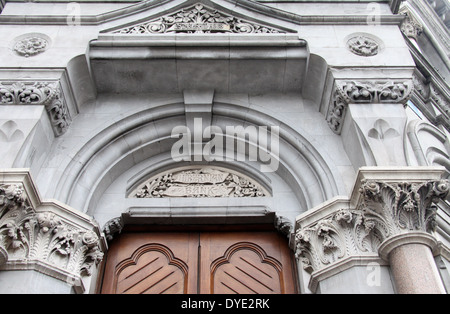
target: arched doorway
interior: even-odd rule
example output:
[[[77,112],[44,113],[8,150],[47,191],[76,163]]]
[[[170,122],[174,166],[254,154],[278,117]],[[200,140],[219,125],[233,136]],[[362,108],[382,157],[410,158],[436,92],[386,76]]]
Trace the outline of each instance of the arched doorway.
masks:
[[[115,237],[110,246],[105,265],[101,293],[114,294],[166,293],[171,294],[280,294],[297,293],[297,279],[295,263],[286,237],[274,230],[273,226],[262,224],[253,225],[210,225],[202,227],[194,226],[161,226],[157,227],[133,226],[126,227],[121,234]]]

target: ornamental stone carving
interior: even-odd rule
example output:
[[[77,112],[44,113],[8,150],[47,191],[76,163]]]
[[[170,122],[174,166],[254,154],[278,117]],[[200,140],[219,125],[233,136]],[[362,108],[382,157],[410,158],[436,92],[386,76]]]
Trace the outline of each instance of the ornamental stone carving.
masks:
[[[49,116],[55,136],[60,136],[66,132],[71,122],[71,117],[60,86],[58,82],[0,82],[0,105],[44,105]]]
[[[420,182],[387,182],[371,180],[367,180],[362,183],[360,191],[363,197],[362,202],[359,207],[365,218],[373,222],[376,226],[383,240],[395,235],[410,231],[416,231],[431,232],[435,230],[436,226],[436,207],[433,205],[438,199],[445,198],[449,191],[450,185],[448,180]]]
[[[338,212],[320,220],[312,225],[297,230],[295,235],[296,251],[296,256],[303,264],[304,269],[309,272],[318,271],[340,260],[354,256],[366,255],[371,256],[376,256],[377,252],[377,247],[382,242],[374,228],[375,226],[372,222],[365,219],[360,211],[348,209],[341,209]]]
[[[138,198],[186,197],[204,198],[209,197],[258,197],[267,196],[268,193],[257,183],[231,172],[215,168],[205,167],[196,169],[188,169],[164,174],[150,179],[133,192],[131,193],[131,197]]]
[[[373,82],[351,81],[336,81],[334,87],[327,114],[326,119],[330,127],[336,134],[340,134],[347,109],[349,104],[387,103],[406,103],[408,100],[413,90],[413,83],[411,79],[407,81],[377,81]]]
[[[20,40],[15,44],[13,49],[18,55],[26,57],[26,58],[37,55],[43,52],[48,48],[49,44],[48,40],[47,40],[41,36],[37,35],[31,35]]]
[[[368,57],[377,55],[379,51],[379,44],[373,39],[363,35],[359,35],[351,38],[347,41],[347,46],[350,51],[355,54],[359,56],[361,56]]]
[[[94,265],[98,265],[103,257],[99,236],[94,231],[83,228],[52,211],[37,211],[31,204],[21,183],[0,183],[0,265],[4,270],[12,269],[16,270],[25,269],[30,269],[31,265],[40,265],[37,270],[50,273],[55,277],[79,284],[81,276],[90,276]]]
[[[421,235],[425,238],[433,237],[429,233],[434,231],[436,227],[436,208],[435,203],[446,197],[450,189],[450,183],[446,180],[411,179],[422,176],[437,177],[435,169],[431,169],[428,175],[421,169],[419,175],[414,177],[416,169],[402,171],[397,177],[409,178],[402,181],[391,178],[387,180],[375,179],[369,177],[379,177],[380,169],[375,172],[359,174],[357,178],[362,178],[355,186],[351,199],[338,199],[328,204],[323,205],[303,214],[298,218],[295,233],[295,242],[296,257],[302,262],[304,269],[312,274],[310,286],[317,287],[317,278],[334,269],[345,269],[353,260],[360,264],[365,260],[380,263],[385,256],[380,250],[393,239]]]
[[[199,3],[151,21],[128,27],[115,31],[113,33],[130,34],[180,33],[278,33],[283,32],[273,28],[242,20]]]

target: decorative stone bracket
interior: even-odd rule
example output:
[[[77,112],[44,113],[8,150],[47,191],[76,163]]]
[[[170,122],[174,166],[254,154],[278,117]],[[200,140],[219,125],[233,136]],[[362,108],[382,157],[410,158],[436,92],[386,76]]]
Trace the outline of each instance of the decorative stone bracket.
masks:
[[[49,116],[52,128],[56,137],[60,136],[66,132],[72,120],[61,86],[59,82],[0,82],[0,105],[44,105]]]
[[[106,245],[98,225],[91,218],[64,205],[53,202],[42,202],[37,194],[28,171],[8,171],[1,173],[0,190],[0,270],[27,270],[32,269],[61,280],[65,281],[73,286],[77,292],[84,292],[83,277],[91,276],[93,269],[102,260]]]
[[[408,236],[414,234],[416,241],[419,234],[426,240],[420,243],[438,243],[428,240],[436,227],[436,211],[435,202],[446,197],[450,188],[449,181],[440,179],[444,169],[432,167],[400,167],[398,168],[362,168],[359,172],[355,186],[350,198],[338,198],[301,215],[297,219],[295,234],[295,243],[296,257],[302,262],[304,269],[311,273],[310,289],[314,292],[319,281],[354,265],[371,262],[386,263],[388,258],[385,253],[380,251],[394,239],[401,238],[412,238]]]
[[[347,110],[349,104],[392,103],[407,103],[413,89],[413,84],[412,80],[407,80],[399,81],[395,80],[387,81],[364,81],[342,80],[336,80],[334,84],[329,105],[326,115],[326,119],[333,132],[340,135]]]

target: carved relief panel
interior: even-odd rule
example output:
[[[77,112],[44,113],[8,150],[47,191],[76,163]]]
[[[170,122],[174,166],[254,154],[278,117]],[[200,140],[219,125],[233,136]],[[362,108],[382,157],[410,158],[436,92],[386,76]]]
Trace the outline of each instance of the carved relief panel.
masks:
[[[174,170],[154,176],[147,180],[130,193],[128,197],[135,198],[153,198],[176,197],[193,197],[197,198],[218,197],[261,197],[270,195],[268,191],[255,181],[241,174],[224,168],[214,167],[190,167],[178,170]]]

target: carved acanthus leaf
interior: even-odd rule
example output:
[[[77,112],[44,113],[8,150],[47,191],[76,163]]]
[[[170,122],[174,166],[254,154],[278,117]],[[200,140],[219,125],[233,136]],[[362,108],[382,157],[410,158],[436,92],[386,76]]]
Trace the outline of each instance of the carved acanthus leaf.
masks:
[[[387,182],[368,180],[363,182],[360,191],[364,199],[359,206],[365,218],[373,221],[378,225],[384,240],[389,237],[409,231],[417,231],[432,232],[436,227],[436,208],[433,203],[447,195],[450,189],[450,185],[447,180],[420,182]]]
[[[153,20],[117,30],[113,33],[130,34],[146,34],[169,33],[280,33],[281,31],[271,27],[265,26],[240,19],[206,6],[200,3],[182,9],[178,11]]]

